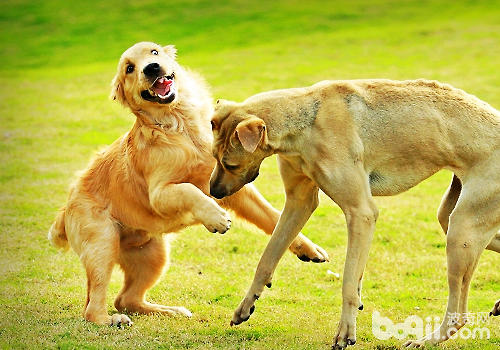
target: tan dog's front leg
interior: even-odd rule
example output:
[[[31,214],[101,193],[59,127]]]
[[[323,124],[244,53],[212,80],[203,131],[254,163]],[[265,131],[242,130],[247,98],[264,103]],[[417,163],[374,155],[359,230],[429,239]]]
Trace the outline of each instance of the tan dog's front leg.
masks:
[[[334,339],[333,349],[343,349],[349,345],[354,345],[356,341],[356,318],[358,309],[362,309],[360,300],[361,288],[361,282],[366,264],[378,214],[378,211],[371,195],[368,179],[361,164],[356,165],[340,165],[330,167],[340,169],[336,173],[323,175],[319,173],[315,179],[323,191],[339,205],[345,214],[348,232],[348,244],[343,279],[342,294],[343,300],[341,317],[337,333]]]
[[[154,186],[150,190],[150,202],[153,209],[160,215],[167,218],[178,217],[182,217],[184,224],[192,224],[201,223],[211,232],[225,233],[231,227],[231,221],[227,212],[222,208],[211,198],[206,195],[198,188],[190,183],[181,183],[179,184],[161,184]]]
[[[354,345],[356,341],[356,319],[358,308],[361,308],[360,303],[360,289],[361,281],[367,260],[377,216],[376,211],[371,206],[367,205],[366,207],[358,208],[349,210],[345,213],[348,227],[348,245],[343,279],[342,294],[343,300],[341,318],[337,334],[334,339],[333,349],[343,349],[349,345]]]
[[[230,325],[237,325],[248,320],[255,308],[254,303],[260,296],[265,286],[271,287],[271,279],[278,262],[318,205],[318,189],[311,180],[302,176],[297,176],[293,181],[288,174],[288,179],[283,178],[287,195],[285,206],[277,225],[265,250],[259,262],[253,282],[245,297],[235,311]]]
[[[234,194],[223,199],[220,204],[231,209],[239,216],[252,223],[261,229],[266,233],[270,235],[272,234],[276,226],[280,216],[280,212],[269,203],[265,199],[252,184],[248,184]],[[321,263],[329,261],[328,253],[301,233],[300,232],[290,245],[289,249],[301,260],[306,262],[311,261],[315,263]]]

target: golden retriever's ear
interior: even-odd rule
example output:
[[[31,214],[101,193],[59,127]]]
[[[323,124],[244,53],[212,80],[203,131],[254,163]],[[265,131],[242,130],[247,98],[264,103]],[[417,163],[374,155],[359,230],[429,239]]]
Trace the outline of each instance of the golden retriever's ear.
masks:
[[[117,74],[114,78],[111,84],[112,87],[110,97],[112,100],[116,100],[122,104],[122,105],[127,106],[127,102],[124,93],[123,84],[119,76],[119,74]]]
[[[238,124],[235,130],[235,135],[241,143],[244,149],[248,152],[253,153],[265,137],[266,131],[266,126],[264,121],[257,117],[253,116],[248,119],[244,120]]]
[[[174,45],[168,45],[163,47],[164,52],[171,57],[171,58],[176,59],[177,55],[177,50]]]

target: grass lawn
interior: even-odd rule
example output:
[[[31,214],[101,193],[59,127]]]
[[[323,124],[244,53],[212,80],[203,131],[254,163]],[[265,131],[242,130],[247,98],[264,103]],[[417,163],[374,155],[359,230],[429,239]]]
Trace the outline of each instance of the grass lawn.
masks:
[[[178,46],[180,63],[202,73],[213,88],[214,97],[241,100],[259,91],[311,84],[322,79],[382,78],[405,79],[425,77],[451,83],[500,108],[500,1],[366,1],[211,1],[120,1],[4,0],[0,16],[0,298],[0,348],[44,348],[287,349],[328,349],[336,330],[341,308],[341,282],[330,278],[326,271],[342,272],[346,246],[345,222],[340,209],[325,197],[303,232],[329,252],[332,262],[319,265],[302,262],[287,252],[276,271],[272,289],[265,291],[250,321],[237,327],[228,327],[233,311],[245,293],[268,238],[251,226],[238,220],[225,236],[213,235],[200,226],[180,232],[173,243],[170,269],[148,296],[157,303],[187,306],[194,314],[191,319],[133,315],[134,327],[119,329],[85,323],[81,315],[86,295],[86,278],[76,253],[60,253],[50,246],[45,236],[58,208],[66,201],[67,188],[77,170],[84,168],[93,153],[128,130],[134,121],[130,113],[107,98],[120,53],[137,41],[147,40]],[[443,317],[447,298],[445,239],[434,215],[452,174],[440,172],[414,189],[396,197],[377,199],[380,216],[365,276],[363,296],[365,310],[359,313],[356,349],[393,349],[400,345],[400,339],[377,340],[372,332],[372,313],[376,310],[397,323],[411,315]],[[482,256],[470,289],[469,308],[472,313],[487,312],[500,296],[499,255],[486,250]],[[284,196],[274,158],[265,160],[256,185],[277,208],[283,208]],[[491,334],[490,340],[451,340],[439,347],[446,349],[498,349],[500,345],[500,317],[486,322]],[[119,269],[114,272],[108,294],[109,312],[123,280]]]

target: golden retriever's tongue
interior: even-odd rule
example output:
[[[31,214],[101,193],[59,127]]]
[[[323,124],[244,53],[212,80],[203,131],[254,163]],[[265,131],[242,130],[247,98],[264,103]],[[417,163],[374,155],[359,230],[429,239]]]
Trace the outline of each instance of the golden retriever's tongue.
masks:
[[[158,79],[157,80],[152,87],[156,94],[160,95],[161,96],[165,96],[169,93],[170,89],[170,87],[173,82],[174,81],[166,79],[162,77]]]

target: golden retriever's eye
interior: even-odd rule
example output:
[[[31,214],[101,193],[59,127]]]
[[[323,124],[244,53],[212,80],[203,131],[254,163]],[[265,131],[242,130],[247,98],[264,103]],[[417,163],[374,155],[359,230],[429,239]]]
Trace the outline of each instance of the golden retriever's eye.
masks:
[[[153,49],[152,51],[151,49],[151,53],[154,55],[158,55],[158,51]]]
[[[130,64],[128,65],[127,65],[126,69],[126,73],[128,74],[133,72],[135,67],[133,66],[135,65]]]
[[[213,131],[216,127],[216,125],[214,121],[212,119],[211,122],[211,127]]]

